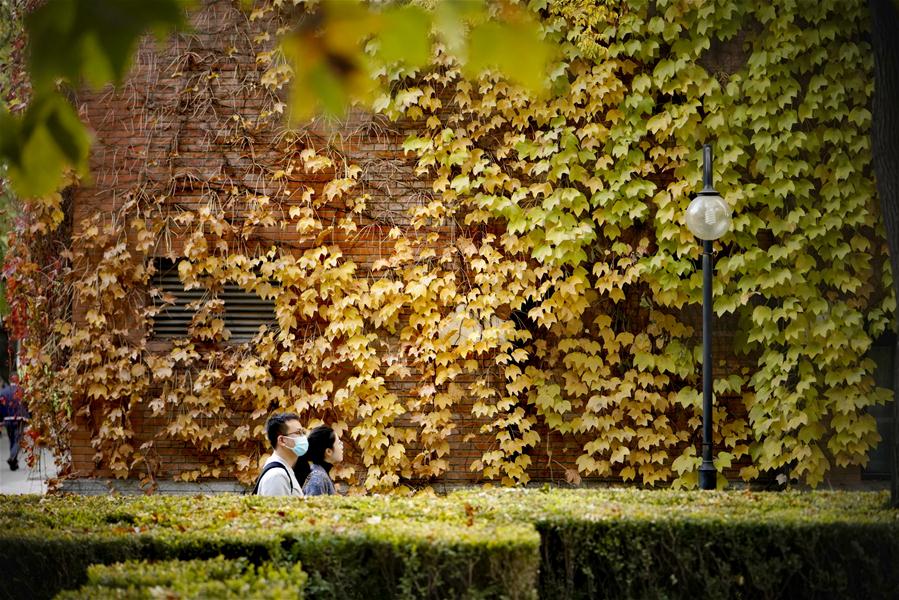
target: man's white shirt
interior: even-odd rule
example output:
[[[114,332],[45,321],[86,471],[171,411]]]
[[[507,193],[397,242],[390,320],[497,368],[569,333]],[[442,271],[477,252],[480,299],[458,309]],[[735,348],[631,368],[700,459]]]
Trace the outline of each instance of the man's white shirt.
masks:
[[[297,480],[292,467],[276,454],[273,453],[266,461],[263,468],[273,462],[277,462],[284,465],[287,469],[277,468],[272,468],[260,479],[258,494],[262,496],[290,496],[288,495],[303,497],[302,487]]]

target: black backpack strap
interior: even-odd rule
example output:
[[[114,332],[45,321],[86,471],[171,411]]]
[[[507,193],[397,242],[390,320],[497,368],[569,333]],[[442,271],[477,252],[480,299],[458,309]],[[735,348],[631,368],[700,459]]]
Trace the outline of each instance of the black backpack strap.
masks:
[[[279,468],[284,469],[288,476],[288,480],[290,487],[290,493],[292,494],[293,489],[292,480],[287,466],[282,463],[274,461],[265,465],[258,478],[252,492],[253,495],[258,495],[259,491],[259,486],[264,475],[272,469]]]

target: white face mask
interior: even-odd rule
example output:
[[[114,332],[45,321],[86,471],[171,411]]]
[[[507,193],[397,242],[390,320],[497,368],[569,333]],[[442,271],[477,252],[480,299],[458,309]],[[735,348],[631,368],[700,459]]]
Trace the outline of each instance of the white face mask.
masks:
[[[293,441],[293,446],[290,448],[294,453],[297,457],[301,457],[305,455],[308,450],[309,444],[307,436],[303,435],[299,435],[295,437],[282,436]]]

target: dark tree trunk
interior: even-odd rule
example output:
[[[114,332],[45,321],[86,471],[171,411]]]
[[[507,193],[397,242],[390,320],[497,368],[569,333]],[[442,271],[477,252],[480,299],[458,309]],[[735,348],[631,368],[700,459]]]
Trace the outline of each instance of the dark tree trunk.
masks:
[[[899,5],[896,0],[869,0],[871,19],[871,37],[874,55],[874,76],[875,81],[873,102],[872,147],[873,164],[885,227],[893,275],[894,292],[899,300]],[[899,509],[899,404],[897,380],[899,373],[899,344],[897,350],[894,368],[893,438],[891,452],[891,506]]]

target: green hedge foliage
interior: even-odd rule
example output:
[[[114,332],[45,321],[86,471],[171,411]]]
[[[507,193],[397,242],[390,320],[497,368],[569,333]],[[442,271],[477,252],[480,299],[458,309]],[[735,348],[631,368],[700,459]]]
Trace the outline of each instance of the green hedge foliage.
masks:
[[[300,501],[227,495],[208,497],[0,497],[0,559],[7,581],[1,593],[9,597],[50,598],[61,590],[96,584],[88,565],[136,560],[246,559],[248,564],[301,564],[308,576],[303,593],[310,598],[692,598],[700,594],[712,598],[899,598],[899,512],[888,510],[884,493],[814,493],[690,492],[623,490],[505,490],[462,491],[443,497],[421,495],[409,498],[392,496],[311,498]]]
[[[256,567],[246,559],[228,559],[218,557],[210,560],[178,560],[154,562],[142,561],[131,561],[109,565],[91,565],[87,572],[88,583],[76,591],[66,591],[57,596],[57,600],[88,600],[109,599],[148,600],[162,598],[175,599],[212,598],[227,600],[250,599],[302,599],[307,576],[298,564],[280,565],[269,563]]]
[[[623,491],[614,492],[556,491],[550,494],[470,494],[461,496],[487,514],[504,514],[508,505],[515,506],[513,518],[534,523],[541,536],[540,598],[635,598],[691,599],[700,596],[710,598],[899,598],[899,511],[888,511],[884,494],[833,492],[809,493],[720,493]]]
[[[298,502],[281,499],[226,495],[209,497],[69,497],[38,499],[5,498],[0,504],[0,561],[11,573],[13,597],[49,598],[62,589],[72,589],[86,582],[88,565],[138,559],[246,558],[255,565],[267,561],[300,562],[309,576],[305,595],[312,598],[536,598],[540,537],[530,524],[453,518],[445,500],[406,500],[394,498],[322,498]]]

